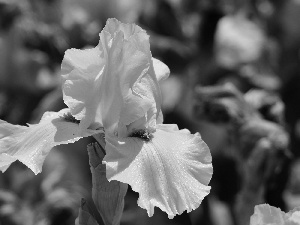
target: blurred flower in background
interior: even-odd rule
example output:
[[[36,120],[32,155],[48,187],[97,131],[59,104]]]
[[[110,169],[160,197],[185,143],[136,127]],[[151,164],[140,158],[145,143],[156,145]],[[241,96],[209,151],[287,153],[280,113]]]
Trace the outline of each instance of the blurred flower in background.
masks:
[[[270,224],[275,225],[296,225],[300,224],[300,212],[299,207],[297,210],[297,208],[287,213],[285,213],[278,208],[270,206],[271,205],[265,204],[260,204],[262,205],[255,206],[255,211],[253,215],[251,216],[250,221],[250,225],[266,225]]]

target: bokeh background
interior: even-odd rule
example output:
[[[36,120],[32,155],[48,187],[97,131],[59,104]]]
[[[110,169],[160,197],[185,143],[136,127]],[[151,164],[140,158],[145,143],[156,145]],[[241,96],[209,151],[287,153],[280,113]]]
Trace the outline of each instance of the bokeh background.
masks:
[[[255,204],[268,203],[287,212],[300,204],[300,68],[299,60],[300,38],[300,0],[84,0],[0,0],[0,119],[16,124],[37,123],[45,111],[57,111],[65,107],[62,99],[60,65],[66,49],[73,48],[87,48],[98,45],[100,32],[108,19],[113,17],[123,22],[137,24],[149,33],[152,55],[167,64],[171,71],[170,77],[162,83],[164,123],[176,123],[181,128],[188,128],[192,133],[199,132],[210,148],[213,159],[214,174],[211,183],[211,193],[196,211],[176,216],[172,221],[156,207],[154,217],[148,218],[145,210],[139,208],[136,203],[138,194],[128,189],[121,225],[145,224],[220,225],[247,225]],[[94,138],[86,138],[76,143],[54,148],[46,159],[42,173],[36,176],[22,164],[16,162],[4,173],[0,175],[0,225],[72,225],[77,217],[81,197],[87,199],[92,209],[91,190],[91,178],[86,147]],[[102,221],[94,208],[99,225]]]

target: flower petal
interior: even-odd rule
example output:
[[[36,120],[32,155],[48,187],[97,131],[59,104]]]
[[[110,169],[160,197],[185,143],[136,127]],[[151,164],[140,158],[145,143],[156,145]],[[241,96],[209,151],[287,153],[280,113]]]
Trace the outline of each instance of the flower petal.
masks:
[[[119,118],[126,125],[143,116],[147,112],[151,105],[151,102],[146,99],[144,99],[133,92],[133,85],[139,78],[146,74],[149,69],[149,60],[146,55],[139,49],[135,42],[134,36],[143,35],[147,35],[144,32],[135,34],[135,33],[130,36],[119,31],[114,31],[116,32],[115,36],[107,31],[108,30],[112,32],[111,26],[115,26],[116,21],[112,20],[106,26],[100,35],[101,41],[105,42],[104,44],[107,51],[107,67],[102,79],[100,89],[101,89],[100,104],[101,115],[104,119],[103,124],[107,133],[108,132],[113,133],[118,126]],[[134,108],[134,113],[127,113],[133,109]],[[129,36],[127,41],[124,36]],[[122,109],[125,104],[126,109]],[[110,39],[111,35],[114,38]],[[128,117],[124,117],[125,114]]]
[[[155,58],[152,58],[154,70],[156,75],[156,77],[159,82],[164,80],[167,79],[170,73],[170,71],[167,65],[162,62],[159,60]]]
[[[65,102],[71,110],[72,115],[77,119],[81,121],[79,126],[83,129],[89,128],[92,122],[97,122],[103,125],[107,133],[115,133],[116,130],[121,137],[128,135],[126,126],[144,117],[146,118],[146,122],[145,127],[152,123],[150,121],[157,118],[161,108],[161,95],[157,79],[164,79],[169,73],[167,66],[158,60],[152,58],[150,50],[149,37],[143,29],[136,25],[132,24],[123,24],[115,19],[109,19],[101,33],[99,45],[95,48],[90,50],[79,50],[71,49],[66,52],[62,65],[62,73],[65,80],[63,87],[64,97]]]
[[[284,212],[279,208],[274,207],[267,204],[259,204],[261,205],[256,205],[254,209],[254,214],[251,216],[250,221],[250,225],[300,225],[300,212],[299,208],[296,208],[287,213]]]
[[[65,109],[58,112],[46,112],[39,123],[34,125],[24,126],[13,125],[1,120],[0,121],[0,170],[4,172],[9,167],[12,162],[19,160],[28,167],[36,174],[40,172],[45,158],[54,146],[62,144],[72,143],[83,137],[89,136],[101,132],[97,130],[86,130],[82,135],[82,131],[79,128],[78,124],[68,121],[64,118],[64,114],[69,111]]]
[[[166,212],[170,218],[185,211],[189,212],[198,207],[205,196],[209,194],[210,188],[208,185],[212,175],[211,155],[207,146],[201,139],[199,134],[192,135],[188,130],[178,130],[177,125],[158,125],[156,131],[153,135],[152,139],[148,142],[141,139],[132,137],[117,139],[111,136],[106,136],[106,148],[107,154],[104,159],[107,170],[107,178],[110,180],[116,180],[131,185],[132,189],[140,194],[138,202],[139,206],[147,210],[150,217],[154,214],[154,205]]]
[[[291,224],[289,225],[300,225],[300,208],[298,207],[294,209],[293,210],[286,214],[287,224],[287,225]]]
[[[276,225],[280,225],[284,224],[284,219],[285,213],[280,210],[279,208],[273,207],[267,204],[263,204],[255,206],[254,213],[251,217],[250,220],[250,225],[272,224]]]
[[[99,96],[100,92],[99,88],[99,84],[101,80],[101,76],[103,72],[105,61],[100,45],[92,49],[81,50],[75,49],[66,50],[62,64],[62,75],[64,80],[63,87],[63,98],[65,103],[70,109],[72,114],[76,119],[80,120],[88,118],[88,121],[82,121],[81,127],[88,128],[92,122],[102,123],[101,116],[98,109],[97,98],[94,96]]]
[[[155,73],[151,54],[150,50],[149,37],[143,29],[133,24],[123,24],[115,19],[109,19],[105,27],[100,35],[100,40],[108,58],[108,71],[104,74],[102,82],[103,97],[102,105],[103,105],[101,113],[105,119],[103,124],[107,132],[111,133],[118,128],[123,128],[140,119],[145,116],[147,122],[160,111],[161,99],[161,95],[157,79]],[[127,134],[118,129],[119,136],[123,137]],[[113,94],[111,90],[116,90]]]

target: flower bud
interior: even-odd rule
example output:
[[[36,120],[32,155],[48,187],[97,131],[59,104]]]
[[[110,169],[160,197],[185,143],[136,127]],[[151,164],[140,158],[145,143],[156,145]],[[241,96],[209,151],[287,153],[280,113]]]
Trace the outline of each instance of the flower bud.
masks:
[[[92,215],[92,214],[88,206],[87,205],[86,201],[83,197],[81,200],[81,203],[79,211],[79,215],[75,222],[75,225],[98,225],[97,221],[96,221]]]
[[[128,185],[117,181],[108,181],[106,177],[106,168],[105,164],[102,164],[102,160],[104,157],[104,149],[97,143],[88,145],[87,147],[89,155],[92,175],[93,188],[92,189],[92,196],[95,204],[105,224],[106,225],[116,225],[120,224],[120,222],[124,206],[124,198],[127,191]]]

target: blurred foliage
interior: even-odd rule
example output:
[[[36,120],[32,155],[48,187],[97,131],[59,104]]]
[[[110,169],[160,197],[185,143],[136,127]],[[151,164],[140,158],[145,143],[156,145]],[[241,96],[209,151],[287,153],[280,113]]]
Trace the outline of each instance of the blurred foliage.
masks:
[[[161,83],[165,123],[175,123],[194,132],[199,131],[210,148],[213,156],[214,175],[212,182],[212,193],[195,212],[176,217],[171,224],[199,224],[216,225],[245,224],[248,216],[253,214],[253,205],[260,200],[287,211],[300,203],[299,154],[300,142],[300,70],[299,66],[300,26],[297,22],[300,16],[300,4],[298,0],[132,0],[128,1],[116,0],[0,0],[0,118],[14,124],[35,123],[45,111],[57,111],[64,107],[60,85],[60,63],[67,48],[87,48],[98,44],[98,35],[108,17],[115,17],[123,22],[134,22],[145,28],[150,36],[152,54],[167,64],[171,71],[170,78]],[[0,176],[0,224],[8,225],[13,224],[73,224],[77,214],[81,192],[76,185],[90,193],[91,179],[85,146],[86,141],[60,149],[63,153],[54,160],[47,159],[50,168],[55,168],[58,159],[65,159],[66,171],[56,170],[34,177],[32,173],[17,164]],[[125,199],[125,208],[121,224],[166,224],[170,221],[159,211],[150,219],[136,204],[137,195],[129,189]],[[73,178],[72,186],[66,186],[62,175]],[[89,213],[82,202],[80,213]],[[91,200],[91,196],[85,196],[87,202]]]
[[[40,225],[73,224],[78,210],[78,200],[80,197],[75,185],[70,186],[62,185],[62,177],[63,177],[65,168],[61,167],[54,168],[47,176],[41,174],[36,176],[22,166],[18,165],[8,172],[8,176],[1,180],[0,199],[0,225],[30,225],[35,224]]]

